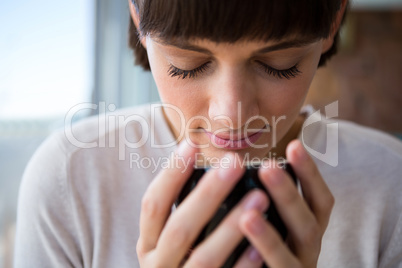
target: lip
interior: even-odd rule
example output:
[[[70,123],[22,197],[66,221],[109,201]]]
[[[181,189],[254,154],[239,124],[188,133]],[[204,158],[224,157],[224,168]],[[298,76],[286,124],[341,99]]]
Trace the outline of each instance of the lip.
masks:
[[[219,136],[207,131],[204,129],[205,132],[210,139],[213,144],[226,149],[242,149],[251,147],[260,137],[263,133],[263,132],[266,128],[266,126],[264,126],[264,127],[250,135],[246,136],[235,135],[228,133],[219,133]]]

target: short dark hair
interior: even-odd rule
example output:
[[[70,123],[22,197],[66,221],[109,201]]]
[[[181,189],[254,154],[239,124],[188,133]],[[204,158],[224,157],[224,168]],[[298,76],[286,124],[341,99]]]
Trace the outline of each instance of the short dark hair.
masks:
[[[240,40],[279,40],[288,36],[301,36],[305,39],[316,40],[330,36],[332,27],[341,4],[341,0],[254,0],[250,1],[238,0],[132,0],[139,15],[140,21],[139,29],[142,35],[151,34],[166,40],[173,39],[189,39],[194,38],[207,39],[217,42],[234,42]],[[136,64],[141,65],[146,71],[150,69],[146,51],[139,41],[139,34],[131,18],[130,20],[129,35],[129,45],[134,51]],[[337,33],[334,40],[334,44],[331,49],[322,55],[319,63],[320,67],[336,52],[339,33]]]

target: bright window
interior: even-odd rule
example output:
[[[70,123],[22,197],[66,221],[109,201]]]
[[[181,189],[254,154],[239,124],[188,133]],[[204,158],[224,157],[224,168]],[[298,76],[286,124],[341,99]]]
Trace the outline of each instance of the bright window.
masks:
[[[92,0],[49,1],[42,0],[30,1],[26,0],[18,1],[9,1],[0,1],[0,267],[9,268],[13,267],[12,261],[18,189],[23,172],[28,161],[35,150],[48,134],[57,127],[63,126],[63,120],[66,113],[69,109],[78,103],[91,101],[94,79],[93,75],[95,39],[95,8]]]
[[[50,1],[40,0],[34,1],[22,0],[24,1],[1,1],[0,8],[0,120],[21,119],[56,118],[65,114],[71,106],[77,103],[90,100],[92,79],[93,45],[94,34],[93,19],[94,8],[91,0]]]

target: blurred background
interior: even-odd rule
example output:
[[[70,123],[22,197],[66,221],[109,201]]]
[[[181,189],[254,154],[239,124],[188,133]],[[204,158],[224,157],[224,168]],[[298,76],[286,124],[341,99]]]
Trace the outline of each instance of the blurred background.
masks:
[[[309,92],[306,102],[318,108],[339,99],[339,117],[388,132],[402,138],[402,10],[402,0],[388,1],[384,0],[374,1],[352,1],[352,10],[346,18],[345,24],[341,32],[341,44],[339,52],[325,67],[318,70]]]
[[[18,189],[25,166],[36,149],[50,132],[63,127],[66,113],[77,104],[86,102],[112,104],[119,108],[158,100],[157,90],[150,74],[133,65],[133,56],[127,45],[127,33],[129,18],[127,1],[95,0],[47,1],[42,0],[30,1],[10,1],[0,0],[0,268],[12,267],[12,261]],[[334,101],[339,100],[339,117],[382,130],[399,137],[402,133],[402,0],[355,0],[342,33],[342,44],[339,54],[317,73],[306,102],[318,109]],[[91,110],[82,110],[73,119],[77,120],[98,112]]]

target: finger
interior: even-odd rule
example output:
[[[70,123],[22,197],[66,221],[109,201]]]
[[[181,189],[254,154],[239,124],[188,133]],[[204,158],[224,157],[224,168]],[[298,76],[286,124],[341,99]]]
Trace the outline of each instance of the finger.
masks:
[[[290,235],[301,248],[308,246],[311,247],[317,247],[321,238],[321,233],[316,219],[314,215],[307,204],[300,195],[295,185],[291,179],[285,172],[285,171],[278,167],[276,162],[273,161],[268,164],[264,164],[259,171],[260,179],[267,189],[273,202],[274,202],[279,214],[286,226]]]
[[[246,212],[240,219],[240,228],[252,245],[257,249],[264,261],[269,267],[278,268],[297,267],[301,267],[299,262],[282,240],[282,239],[271,224],[264,219],[261,213],[255,210],[251,210]]]
[[[234,268],[261,268],[263,263],[263,259],[259,253],[253,246],[249,246],[249,247],[242,255],[235,265]]]
[[[180,145],[178,150],[170,161],[169,167],[161,171],[154,179],[149,186],[142,199],[140,219],[140,236],[137,245],[137,250],[140,254],[146,252],[155,248],[159,237],[167,218],[171,211],[171,207],[178,195],[180,190],[183,186],[190,175],[192,171],[193,164],[195,160],[196,149],[191,147],[184,141]]]
[[[225,156],[231,164],[230,168],[210,169],[203,177],[192,192],[186,198],[169,218],[159,239],[157,248],[159,257],[165,260],[169,260],[168,267],[176,267],[184,257],[189,249],[209,219],[210,220],[220,205],[240,178],[244,171],[240,165],[235,165],[234,156],[231,152],[230,154]]]
[[[238,223],[241,216],[244,212],[251,209],[255,209],[262,212],[268,208],[268,199],[265,193],[260,190],[254,190],[249,193],[242,200],[219,225],[192,253],[190,258],[187,262],[185,267],[221,267],[236,247],[244,237],[241,231],[240,231]]]
[[[315,215],[320,226],[323,232],[326,229],[331,211],[334,204],[334,198],[329,189],[326,183],[323,179],[315,163],[298,140],[294,140],[288,145],[286,153],[287,157],[299,179],[301,186],[304,198]]]

